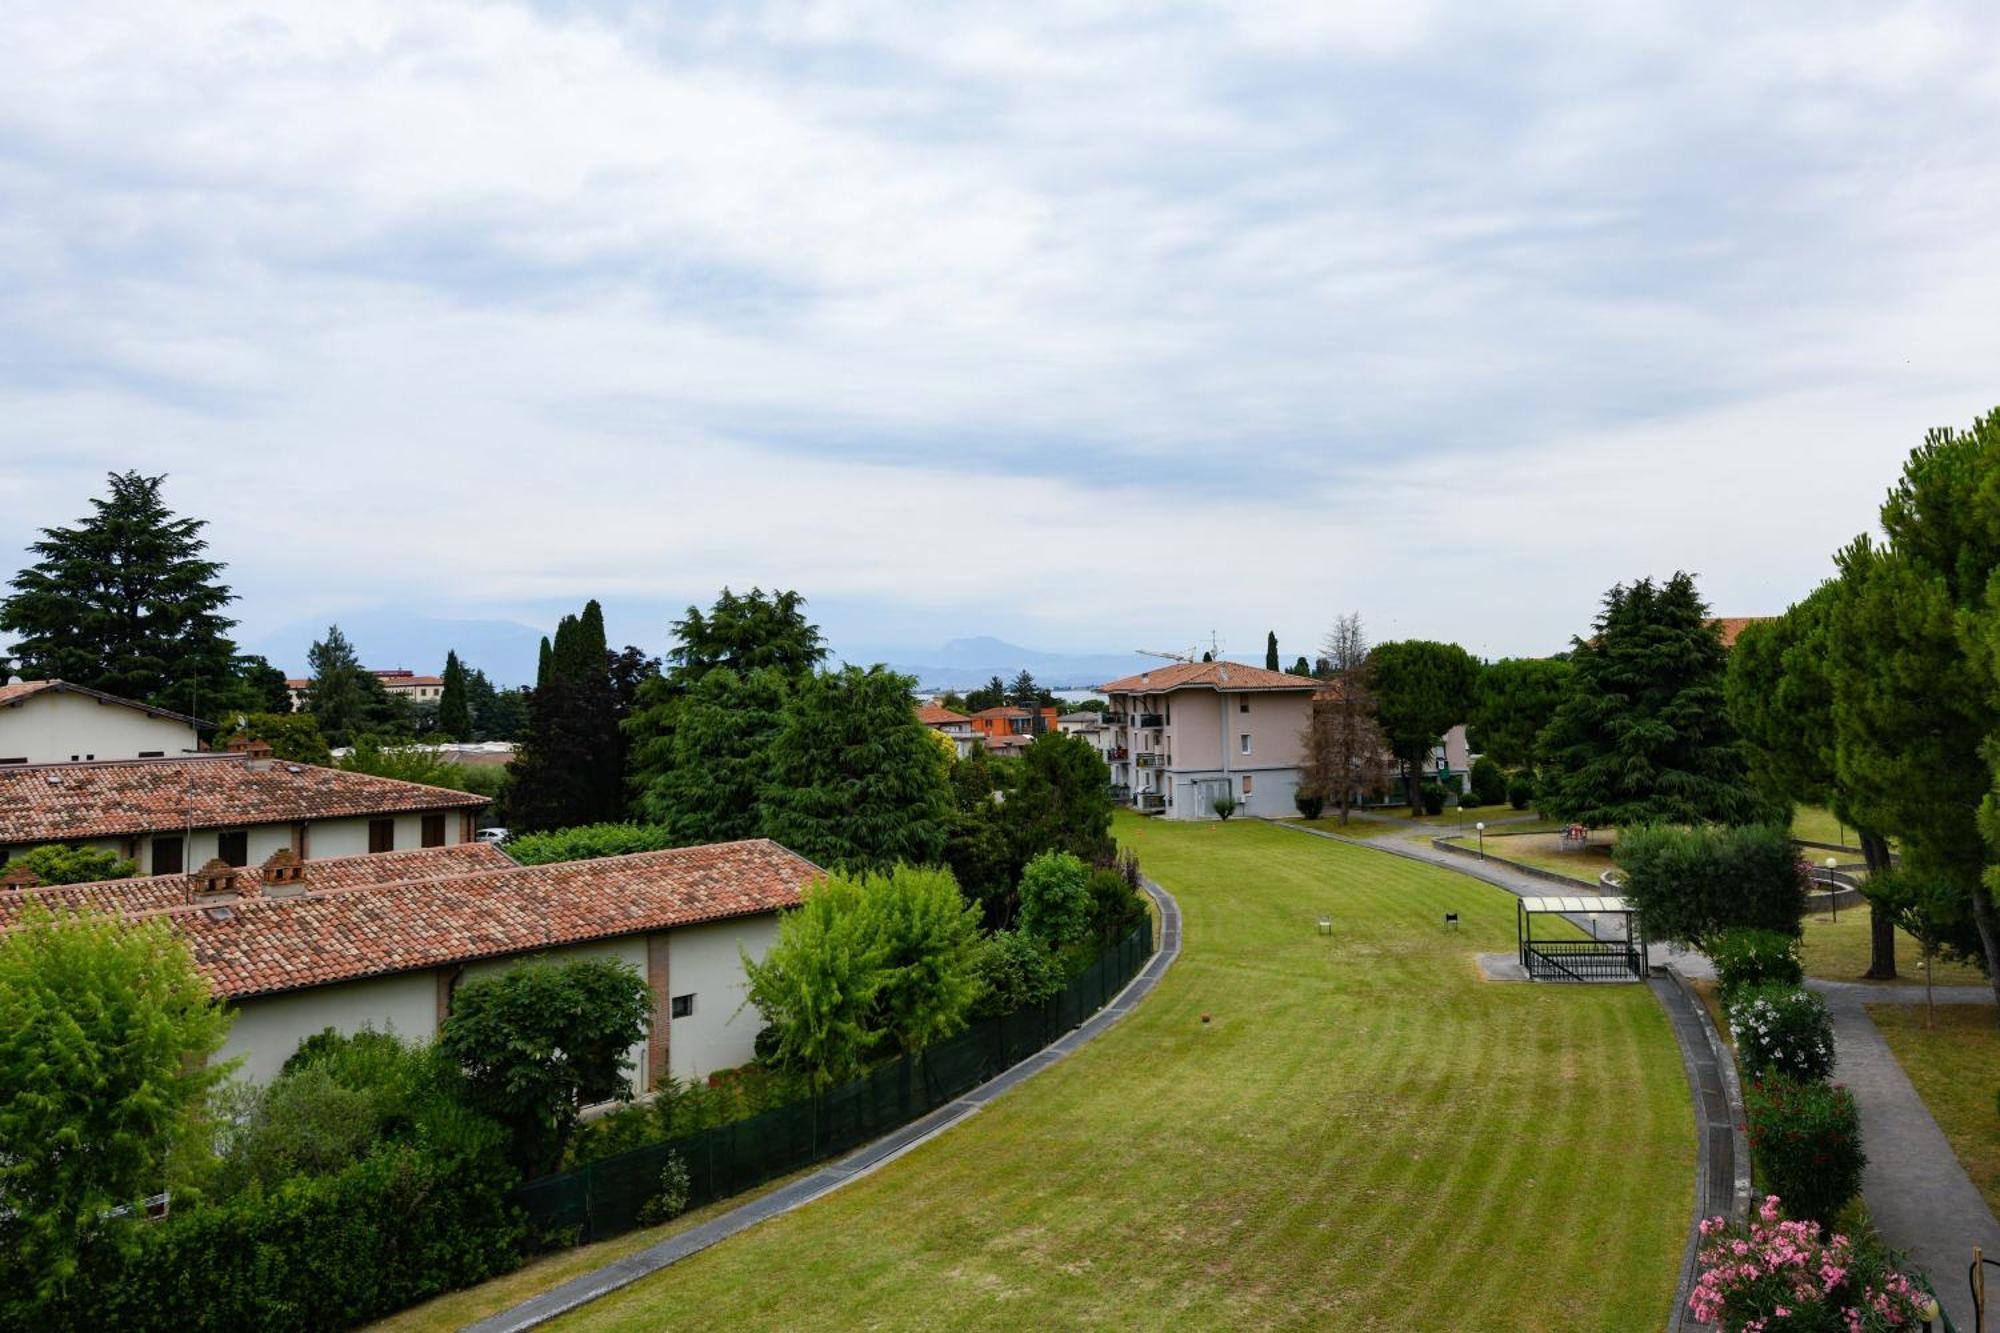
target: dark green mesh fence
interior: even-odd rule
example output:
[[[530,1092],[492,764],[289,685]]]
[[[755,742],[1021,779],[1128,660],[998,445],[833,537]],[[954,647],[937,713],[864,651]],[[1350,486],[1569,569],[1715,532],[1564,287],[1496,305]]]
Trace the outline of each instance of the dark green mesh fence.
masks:
[[[915,1062],[900,1058],[811,1100],[769,1110],[752,1117],[606,1158],[523,1185],[512,1196],[540,1235],[590,1242],[631,1229],[644,1202],[659,1192],[661,1174],[671,1154],[679,1153],[690,1171],[690,1208],[720,1199],[869,1142],[956,1098],[1074,1029],[1108,1002],[1142,969],[1154,950],[1151,921],[1135,928],[1048,1002],[985,1021],[928,1050]]]

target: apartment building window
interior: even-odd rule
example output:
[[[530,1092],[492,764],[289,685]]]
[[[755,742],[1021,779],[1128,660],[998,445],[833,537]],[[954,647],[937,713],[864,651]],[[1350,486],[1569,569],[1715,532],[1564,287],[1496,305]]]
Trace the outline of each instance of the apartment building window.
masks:
[[[1247,697],[1239,699],[1239,714],[1247,714],[1250,712],[1250,701]]]
[[[423,815],[421,825],[421,845],[426,848],[445,847],[445,816],[441,813]]]
[[[231,867],[242,867],[248,864],[247,830],[234,830],[218,833],[218,857]]]
[[[142,751],[138,753],[137,758],[160,758],[164,757],[164,751],[152,750],[154,751]]]
[[[394,836],[395,822],[393,818],[372,819],[369,824],[369,853],[393,852],[395,840]]]
[[[1239,753],[1243,755],[1250,755],[1252,751],[1252,739],[1250,733],[1242,733],[1239,737]]]
[[[164,837],[159,836],[153,837],[151,845],[151,873],[155,875],[166,875],[183,873],[185,866],[183,837],[177,835]]]
[[[1253,775],[1245,774],[1242,778],[1242,793],[1245,798],[1249,797],[1253,794],[1254,786],[1254,779]]]
[[[692,1016],[694,1009],[695,995],[691,993],[672,997],[671,1004],[671,1017],[676,1019]]]

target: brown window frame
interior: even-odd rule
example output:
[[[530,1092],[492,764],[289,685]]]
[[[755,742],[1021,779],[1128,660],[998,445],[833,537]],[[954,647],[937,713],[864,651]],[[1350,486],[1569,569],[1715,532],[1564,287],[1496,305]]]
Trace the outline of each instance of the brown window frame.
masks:
[[[186,838],[181,834],[162,836],[156,834],[151,840],[149,852],[152,875],[168,875],[186,873]],[[162,852],[169,847],[173,850],[171,859],[163,859]]]
[[[395,851],[395,821],[393,817],[370,819],[368,830],[368,854],[377,854]]]
[[[217,856],[231,866],[239,868],[248,865],[248,830],[223,830],[217,834]],[[230,840],[239,840],[239,850],[233,860],[227,847]]]
[[[420,844],[422,848],[446,847],[446,816],[442,813],[432,813],[421,816],[420,833]]]

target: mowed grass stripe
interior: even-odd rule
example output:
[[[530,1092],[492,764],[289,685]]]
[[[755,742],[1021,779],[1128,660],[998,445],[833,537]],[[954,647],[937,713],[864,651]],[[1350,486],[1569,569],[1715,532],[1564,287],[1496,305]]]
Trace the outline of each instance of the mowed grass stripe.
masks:
[[[727,1242],[569,1317],[564,1328],[760,1327],[977,1328],[1067,1327],[1636,1328],[1664,1322],[1691,1201],[1692,1113],[1670,1027],[1643,987],[1540,988],[1482,982],[1472,955],[1513,948],[1513,898],[1438,868],[1255,823],[1184,825],[1121,819],[1118,834],[1183,904],[1184,955],[1154,995],[1103,1037],[951,1131],[835,1195]],[[1460,912],[1460,930],[1442,930],[1444,911]],[[1318,916],[1333,917],[1333,937],[1317,935]]]

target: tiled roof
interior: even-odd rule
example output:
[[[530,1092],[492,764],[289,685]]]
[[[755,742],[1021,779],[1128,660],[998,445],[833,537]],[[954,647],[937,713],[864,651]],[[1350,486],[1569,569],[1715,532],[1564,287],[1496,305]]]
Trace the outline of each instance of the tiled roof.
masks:
[[[462,874],[288,898],[244,897],[226,908],[172,913],[163,918],[188,940],[198,966],[224,997],[242,998],[763,913],[797,905],[804,888],[823,873],[809,861],[766,839]],[[317,863],[307,863],[309,891]]]
[[[104,704],[116,705],[197,727],[207,728],[216,725],[189,716],[58,679],[0,684],[0,706],[12,706],[45,692],[80,694]]]
[[[509,868],[516,863],[489,843],[468,842],[450,846],[304,861],[303,883],[314,892],[346,890],[417,879]],[[38,902],[54,911],[87,909],[136,916],[190,909],[196,875],[176,874],[0,891],[0,930],[14,923],[29,902]],[[259,880],[261,868],[253,864],[238,870],[245,884]]]
[[[483,807],[489,799],[480,795],[312,765],[257,759],[238,753],[159,759],[0,767],[0,844],[21,844],[123,836],[188,828],[220,828],[330,818]]]
[[[919,721],[928,726],[936,726],[957,723],[966,723],[971,721],[971,717],[934,703],[924,703],[917,708]]]
[[[1212,661],[1191,663],[1175,663],[1096,686],[1099,693],[1156,693],[1185,687],[1206,687],[1226,691],[1270,690],[1315,690],[1320,683],[1312,679],[1234,662]]]
[[[1710,623],[1718,627],[1722,643],[1725,648],[1733,647],[1743,630],[1750,625],[1775,619],[1775,617],[1726,617],[1713,619]]]
[[[1028,718],[1036,715],[1024,707],[1009,705],[1002,705],[979,710],[972,715],[976,718],[991,719]]]

